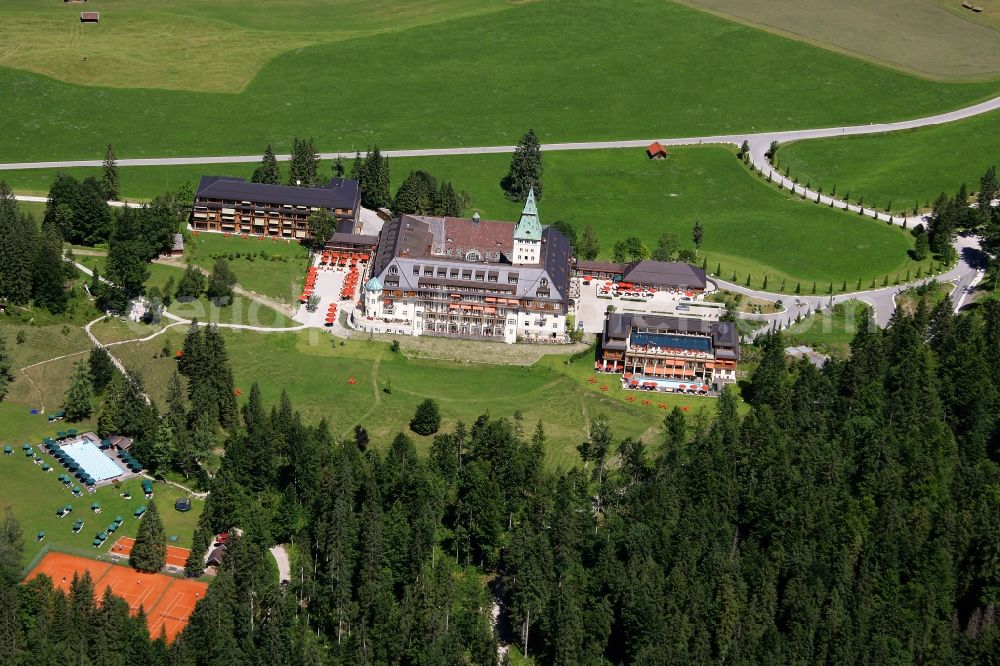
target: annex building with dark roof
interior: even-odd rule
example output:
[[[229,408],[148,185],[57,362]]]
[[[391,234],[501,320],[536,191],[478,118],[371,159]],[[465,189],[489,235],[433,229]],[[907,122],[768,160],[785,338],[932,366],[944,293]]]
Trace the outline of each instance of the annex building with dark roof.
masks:
[[[357,231],[360,208],[360,189],[356,180],[335,178],[325,185],[317,187],[304,187],[246,182],[243,178],[223,176],[203,176],[199,183],[190,220],[190,229],[245,235],[277,237],[298,240],[311,238],[307,221],[313,212],[324,209],[337,218],[339,229],[347,228]]]
[[[647,259],[626,263],[578,260],[574,266],[573,272],[576,277],[587,277],[631,283],[638,288],[648,288],[654,291],[661,290],[668,291],[672,290],[691,291],[695,293],[703,293],[708,285],[707,275],[702,268],[683,262],[666,262]]]
[[[710,387],[717,391],[726,385],[736,381],[736,370],[740,357],[740,339],[735,323],[720,321],[708,321],[695,318],[611,312],[606,317],[595,367],[597,371],[621,373],[626,380],[639,386],[659,380],[672,380]]]
[[[382,228],[369,282],[365,286],[363,314],[356,313],[356,327],[380,332],[401,330],[414,335],[433,335],[502,341],[566,342],[566,319],[569,309],[571,247],[567,239],[555,228],[540,225],[534,194],[530,193],[518,223],[482,219],[401,215]]]

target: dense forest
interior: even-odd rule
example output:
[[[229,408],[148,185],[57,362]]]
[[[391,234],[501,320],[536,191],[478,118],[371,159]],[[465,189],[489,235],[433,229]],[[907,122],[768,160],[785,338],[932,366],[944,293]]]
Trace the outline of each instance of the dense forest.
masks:
[[[143,624],[112,599],[97,601],[90,581],[80,580],[67,599],[43,579],[20,585],[17,523],[9,516],[0,537],[0,655],[13,664],[498,664],[498,642],[510,643],[538,664],[797,663],[996,663],[998,656],[997,602],[1000,597],[1000,363],[1000,303],[955,317],[946,303],[897,317],[887,330],[862,325],[846,361],[833,360],[821,371],[806,361],[788,363],[779,335],[759,340],[759,365],[743,389],[749,408],[744,414],[733,391],[718,398],[713,419],[668,413],[658,443],[646,446],[631,433],[614,433],[596,416],[579,448],[584,466],[555,472],[543,469],[544,425],[488,415],[435,437],[429,457],[421,458],[406,434],[377,447],[360,426],[346,442],[332,439],[328,423],[304,424],[286,397],[268,410],[255,386],[233,422],[195,541],[204,547],[212,533],[239,526],[242,531],[184,633],[171,645],[147,636]],[[291,584],[279,587],[265,549],[277,542],[293,543],[296,554]],[[194,350],[184,369],[185,378],[196,378],[213,355]],[[188,340],[221,345],[208,328]],[[224,423],[233,406],[226,401],[210,414]],[[194,386],[189,397],[206,401],[211,387]],[[491,626],[494,600],[499,604],[498,631]]]

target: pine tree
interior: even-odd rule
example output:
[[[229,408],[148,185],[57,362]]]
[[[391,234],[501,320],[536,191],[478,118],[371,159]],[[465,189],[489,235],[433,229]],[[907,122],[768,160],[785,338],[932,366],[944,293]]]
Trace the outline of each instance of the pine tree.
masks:
[[[529,130],[518,142],[511,160],[508,172],[501,182],[501,187],[504,191],[507,198],[512,201],[525,201],[530,190],[534,189],[535,198],[541,200],[543,192],[541,180],[543,169],[539,140],[533,129]]]
[[[704,232],[700,220],[696,220],[692,232],[692,237],[696,250],[696,251],[700,250],[703,240]]]
[[[92,348],[88,358],[89,371],[91,383],[94,392],[99,393],[103,392],[105,388],[110,383],[115,372],[115,368],[108,352],[104,347],[97,346]]]
[[[10,382],[13,378],[11,371],[11,359],[6,346],[6,338],[0,334],[0,402],[6,396]]]
[[[234,290],[237,280],[228,263],[222,256],[215,260],[208,282],[206,294],[216,305],[222,306],[231,304],[234,296]]]
[[[107,200],[118,200],[120,193],[120,185],[119,176],[116,158],[110,144],[107,147],[106,154],[103,163],[101,185],[104,196]]]
[[[266,184],[280,184],[280,169],[274,153],[270,144],[268,144],[260,164],[254,171],[250,182]]]
[[[200,526],[194,531],[192,546],[185,564],[185,575],[191,578],[198,578],[204,573],[205,567],[205,557],[211,542],[211,535],[207,529]]]
[[[180,302],[187,302],[197,299],[204,292],[205,286],[205,278],[201,271],[193,265],[188,264],[184,274],[178,284],[175,293],[175,298]]]
[[[55,315],[64,312],[68,303],[68,294],[66,289],[62,261],[62,240],[54,229],[50,229],[48,234],[39,242],[34,259],[34,282],[32,290],[32,297],[36,305],[47,309]]]
[[[342,156],[338,154],[337,158],[335,160],[332,165],[332,174],[333,178],[344,178],[346,171],[344,163]]]
[[[388,208],[392,203],[392,196],[390,190],[390,170],[388,158],[383,157],[377,144],[373,149],[369,149],[367,154],[359,163],[356,159],[357,175],[362,192],[362,202],[365,207],[372,209]],[[352,167],[352,178],[356,170]]]
[[[293,141],[289,172],[288,184],[306,187],[314,187],[319,184],[318,174],[319,158],[312,138],[299,140],[296,136]]]
[[[155,500],[150,500],[146,512],[141,520],[134,545],[129,558],[130,564],[136,571],[151,573],[159,572],[166,565],[166,534],[157,507]]]
[[[436,433],[440,426],[441,419],[439,407],[435,400],[428,398],[419,404],[413,417],[410,422],[410,429],[414,432],[421,435],[430,435]]]
[[[599,253],[599,243],[592,226],[588,224],[583,228],[581,236],[580,243],[578,250],[579,258],[586,260],[595,260]]]
[[[68,420],[76,422],[89,418],[93,411],[92,401],[93,397],[93,389],[87,363],[81,361],[75,364],[71,384],[64,398],[63,409]]]

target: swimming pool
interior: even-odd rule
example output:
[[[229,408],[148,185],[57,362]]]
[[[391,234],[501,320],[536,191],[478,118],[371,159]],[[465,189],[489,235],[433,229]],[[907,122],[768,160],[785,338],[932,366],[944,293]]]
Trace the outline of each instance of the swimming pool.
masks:
[[[98,447],[88,440],[84,439],[61,447],[63,451],[77,463],[88,474],[97,482],[121,476],[124,472],[117,464],[101,451]]]
[[[700,351],[711,351],[711,339],[707,337],[700,337],[670,334],[636,333],[631,336],[630,340],[631,346],[643,346],[648,345],[663,348],[669,348],[686,349]]]

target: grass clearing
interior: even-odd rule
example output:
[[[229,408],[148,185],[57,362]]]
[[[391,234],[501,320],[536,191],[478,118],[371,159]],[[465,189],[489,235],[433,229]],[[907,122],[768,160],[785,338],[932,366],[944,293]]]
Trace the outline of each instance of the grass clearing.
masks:
[[[791,143],[780,148],[777,157],[782,169],[787,165],[800,182],[808,180],[829,192],[834,184],[842,196],[849,191],[853,200],[862,195],[867,202],[883,207],[891,202],[895,211],[907,209],[910,213],[915,205],[924,208],[942,192],[954,194],[964,181],[972,191],[977,190],[979,179],[989,166],[996,164],[1000,146],[1000,111],[987,114],[944,125],[887,134],[814,140]]]
[[[588,419],[603,413],[609,420],[617,436],[641,436],[648,444],[655,444],[665,409],[626,402],[627,393],[619,389],[613,376],[602,376],[595,386],[588,383],[593,361],[588,358],[566,366],[566,356],[548,355],[531,367],[486,365],[411,358],[388,351],[388,343],[349,339],[342,347],[339,339],[313,331],[268,334],[223,330],[229,356],[233,361],[236,384],[246,395],[253,380],[259,382],[265,403],[277,402],[283,388],[309,422],[327,418],[334,436],[349,436],[355,424],[363,424],[380,447],[388,444],[397,432],[406,430],[418,403],[430,396],[440,402],[443,430],[450,429],[460,419],[470,424],[483,412],[510,417],[519,409],[527,429],[542,418],[549,438],[545,462],[551,467],[578,465],[576,446],[586,436]],[[173,348],[180,348],[186,327],[174,327],[154,341],[115,347],[115,353],[127,366],[140,368],[154,399],[162,405],[167,381],[176,363],[157,354],[166,336]],[[715,409],[712,399],[665,395],[660,400],[667,404],[687,406],[692,413],[704,407]],[[433,438],[410,434],[423,454],[427,452]],[[610,388],[606,393],[599,390],[603,384]]]
[[[54,427],[44,427],[16,440],[5,436],[4,443],[18,444],[12,456],[0,455],[0,484],[4,489],[0,509],[10,508],[21,523],[25,540],[24,564],[30,562],[45,546],[93,558],[103,554],[106,558],[111,543],[121,536],[135,537],[140,522],[131,515],[137,506],[149,503],[144,498],[138,478],[123,482],[120,489],[109,486],[99,488],[95,493],[74,497],[58,479],[62,469],[39,445],[41,438],[54,432]],[[162,517],[167,537],[177,536],[177,541],[167,543],[190,548],[198,517],[204,506],[204,501],[192,499],[192,510],[182,514],[173,508],[174,500],[187,496],[186,492],[163,483],[156,483],[154,487],[154,496]],[[94,548],[91,543],[96,533],[104,530],[114,519],[117,514],[125,518],[122,527],[111,536],[101,549]],[[45,461],[53,466],[53,471],[46,473],[22,454],[19,443],[26,438]],[[73,511],[62,519],[56,515],[56,509],[66,504],[72,505]],[[77,518],[85,520],[83,529],[74,535],[72,524]],[[101,504],[101,514],[95,514],[89,507],[95,501]],[[9,405],[0,406],[0,420],[7,421],[5,412]],[[40,530],[47,534],[41,543],[35,539]],[[127,489],[133,497],[127,500],[119,495]]]
[[[803,318],[798,322],[793,323],[783,334],[787,346],[795,346],[806,345],[823,354],[845,356],[849,355],[850,344],[858,330],[861,313],[869,307],[859,301],[845,301],[834,306],[832,310],[826,309]]]
[[[769,273],[769,287],[775,291],[783,278],[790,292],[796,283],[858,281],[917,268],[906,256],[913,239],[898,229],[790,196],[754,177],[734,158],[732,149],[718,146],[676,147],[668,160],[650,161],[641,149],[622,149],[544,153],[544,195],[539,205],[543,224],[565,219],[581,229],[590,223],[598,234],[603,256],[609,257],[614,243],[630,235],[640,236],[651,250],[662,232],[675,232],[683,244],[690,246],[691,228],[697,218],[705,228],[704,252],[712,272],[721,264],[725,279],[735,270],[741,281],[751,272],[755,286]],[[390,164],[394,190],[412,169],[423,169],[469,193],[470,207],[488,218],[516,220],[521,206],[505,199],[499,185],[511,158],[501,154],[391,159]],[[293,244],[201,234],[191,239],[186,252],[198,264],[210,269],[213,253],[278,252],[289,261],[234,260],[233,268],[244,287],[275,298],[297,293],[305,270],[305,249]],[[227,165],[121,168],[122,185],[129,197],[144,198],[209,173],[249,176],[254,165]],[[19,171],[6,174],[20,188],[20,176],[38,177],[30,172]]]
[[[953,13],[934,0],[838,0],[834,3],[827,0],[676,0],[682,3],[819,47],[852,55],[898,69],[935,79],[960,80],[996,78],[1000,73],[1000,33],[992,26],[972,20],[974,14],[960,7],[960,2],[949,0],[948,4],[959,9]]]
[[[997,82],[942,84],[896,72],[667,2],[579,0],[544,0],[516,4],[513,8],[388,33],[308,47],[287,51],[266,63],[240,93],[212,93],[142,88],[128,89],[71,84],[22,70],[0,69],[0,87],[11,92],[0,100],[0,114],[8,121],[0,140],[0,152],[6,160],[99,159],[110,142],[120,157],[260,153],[269,142],[279,152],[287,152],[293,136],[315,136],[320,150],[354,151],[377,141],[383,149],[473,145],[510,145],[530,126],[546,141],[683,136],[770,129],[786,129],[895,120],[930,114],[989,97],[998,90]],[[246,3],[266,20],[282,14],[273,4]],[[159,49],[171,40],[157,38],[148,52],[159,63],[171,63]],[[130,77],[129,70],[111,67],[108,74],[122,80]],[[17,0],[34,11],[36,2]]]

